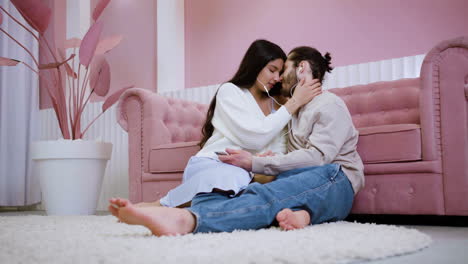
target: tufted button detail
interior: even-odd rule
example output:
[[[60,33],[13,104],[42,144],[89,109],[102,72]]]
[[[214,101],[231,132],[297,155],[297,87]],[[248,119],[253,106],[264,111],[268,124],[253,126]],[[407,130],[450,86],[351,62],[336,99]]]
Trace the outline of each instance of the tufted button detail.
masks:
[[[375,187],[374,186],[371,190],[372,193],[375,194],[377,193],[377,188]]]
[[[468,74],[465,78],[464,90],[465,92],[465,97],[468,101]]]
[[[413,194],[414,192],[414,188],[412,187],[410,187],[408,191],[409,194]]]

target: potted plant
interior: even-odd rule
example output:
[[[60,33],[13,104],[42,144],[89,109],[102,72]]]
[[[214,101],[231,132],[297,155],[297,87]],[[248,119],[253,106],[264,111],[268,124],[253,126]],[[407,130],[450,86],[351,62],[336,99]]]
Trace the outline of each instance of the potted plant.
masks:
[[[123,37],[115,36],[100,40],[103,24],[98,18],[111,0],[100,0],[92,15],[94,22],[82,40],[76,38],[67,40],[64,47],[58,47],[43,36],[48,27],[52,12],[42,1],[32,0],[10,0],[30,26],[38,32],[38,36],[4,9],[0,5],[0,25],[7,16],[33,35],[34,39],[38,42],[41,52],[45,52],[49,62],[41,65],[28,49],[13,37],[0,27],[0,33],[9,37],[32,57],[33,65],[10,58],[0,57],[0,66],[16,66],[22,64],[38,75],[39,79],[44,81],[47,92],[51,100],[63,138],[55,141],[45,141],[33,142],[31,149],[31,157],[36,161],[41,184],[41,188],[46,210],[48,215],[69,214],[94,214],[101,189],[102,180],[107,162],[111,158],[112,143],[104,142],[83,140],[83,136],[96,119],[118,100],[122,93],[133,86],[123,88],[108,96],[102,107],[102,112],[82,130],[81,116],[92,94],[105,97],[108,93],[110,86],[110,67],[104,55],[118,45]],[[77,48],[79,61],[77,72],[75,68],[75,60]],[[66,59],[67,49],[70,55]],[[65,86],[64,76],[68,84]]]

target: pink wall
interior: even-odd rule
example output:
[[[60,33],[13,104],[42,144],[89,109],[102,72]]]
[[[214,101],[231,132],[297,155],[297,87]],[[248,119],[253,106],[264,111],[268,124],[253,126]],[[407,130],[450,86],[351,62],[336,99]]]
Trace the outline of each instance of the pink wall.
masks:
[[[112,0],[100,18],[104,23],[104,29],[100,39],[120,33],[124,38],[118,47],[108,53],[106,56],[111,67],[111,87],[109,94],[119,89],[133,84],[138,87],[142,87],[156,91],[156,56],[157,52],[156,47],[156,2],[152,0],[138,1],[138,5],[131,1],[125,0]],[[66,1],[62,0],[42,0],[47,2],[54,10],[54,20],[50,22],[53,27],[49,27],[48,34],[54,34],[58,45],[61,46],[66,37]],[[52,107],[49,97],[46,90],[41,88],[40,91],[40,109]],[[98,1],[99,0],[91,0],[91,13]],[[91,97],[91,101],[103,100],[102,97]]]
[[[112,0],[103,13],[101,18],[104,23],[104,29],[101,38],[117,34],[121,34],[124,38],[118,47],[108,53],[106,56],[111,68],[111,89],[109,94],[119,89],[133,84],[137,87],[145,88],[156,91],[157,55],[157,48],[156,1],[150,0],[128,1],[130,0]],[[91,9],[92,11],[99,0],[91,0]],[[101,97],[96,97],[97,100],[102,100]]]
[[[297,45],[311,45],[322,51],[329,51],[332,55],[334,66],[339,66],[426,53],[439,41],[463,35],[468,35],[468,0],[410,0],[406,1],[382,0],[356,0],[352,1],[332,0],[242,0],[230,1],[208,0],[185,0],[186,87],[194,87],[218,83],[226,80],[234,74],[249,44],[255,39],[265,38],[279,44],[286,52]]]

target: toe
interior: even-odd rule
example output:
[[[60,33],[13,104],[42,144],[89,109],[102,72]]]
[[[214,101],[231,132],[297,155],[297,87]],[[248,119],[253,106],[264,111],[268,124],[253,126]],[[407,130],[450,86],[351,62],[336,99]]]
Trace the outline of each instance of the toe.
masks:
[[[289,211],[291,211],[291,210],[286,208],[286,209],[281,210],[277,215],[276,218],[277,221],[280,222],[285,221],[287,218]]]
[[[118,217],[118,211],[114,206],[110,205],[109,204],[108,209],[112,214],[113,216]]]
[[[116,200],[116,204],[120,207],[121,207],[125,206],[124,201],[124,199],[119,198]]]
[[[121,206],[124,207],[128,206],[130,203],[127,199],[121,199]]]
[[[285,220],[285,216],[283,212],[282,211],[278,213],[276,217],[276,220],[279,222],[281,222]]]

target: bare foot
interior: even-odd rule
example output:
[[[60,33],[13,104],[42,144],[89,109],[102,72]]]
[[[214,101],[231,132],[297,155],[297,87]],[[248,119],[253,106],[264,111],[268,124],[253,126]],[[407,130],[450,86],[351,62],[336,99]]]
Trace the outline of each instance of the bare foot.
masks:
[[[111,212],[112,215],[118,218],[119,212],[120,207],[125,205],[128,200],[119,198],[112,198],[109,200],[109,204],[108,208],[109,212]]]
[[[281,229],[286,230],[302,229],[303,228],[310,224],[310,216],[308,212],[304,210],[297,211],[293,211],[290,209],[286,208],[281,211],[276,215],[276,219],[280,225]]]
[[[125,206],[129,201],[127,199],[119,198],[111,198],[109,201],[110,205],[115,207],[118,208]]]
[[[160,202],[160,200],[158,200],[154,202],[143,202],[135,204],[133,205],[136,207],[142,207],[157,206],[162,206]]]
[[[118,208],[114,207],[113,205],[109,205],[108,207],[109,213],[110,211],[112,215],[118,218]]]
[[[195,218],[188,210],[176,208],[160,207],[153,206],[149,207],[136,207],[127,200],[124,206],[120,207],[118,214],[120,221],[132,225],[142,225],[150,229],[153,235],[160,236],[166,236],[191,233],[195,227]]]

